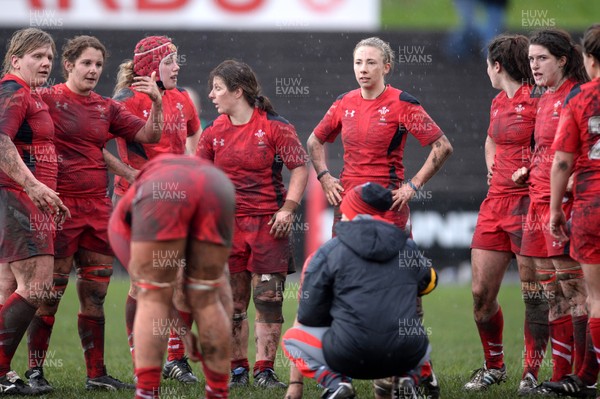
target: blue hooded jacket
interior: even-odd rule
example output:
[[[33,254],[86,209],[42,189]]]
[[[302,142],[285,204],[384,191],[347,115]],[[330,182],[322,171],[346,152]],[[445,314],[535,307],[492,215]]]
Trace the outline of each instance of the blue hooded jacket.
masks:
[[[437,284],[436,274],[413,240],[408,238],[405,233],[394,225],[365,215],[360,215],[352,221],[338,223],[336,230],[337,236],[320,247],[308,265],[304,277],[298,313],[298,321],[304,325],[314,327],[331,326],[323,338],[323,350],[328,366],[334,370],[354,378],[365,379],[382,378],[402,374],[416,367],[426,353],[428,345],[428,329],[423,326],[417,314],[417,296],[429,293]]]

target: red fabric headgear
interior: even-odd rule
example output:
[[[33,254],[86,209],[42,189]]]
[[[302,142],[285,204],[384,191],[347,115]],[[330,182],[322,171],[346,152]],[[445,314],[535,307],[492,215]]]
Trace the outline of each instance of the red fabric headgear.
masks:
[[[159,69],[160,62],[166,57],[178,51],[177,48],[167,36],[149,36],[138,42],[134,51],[134,65],[133,69],[135,74],[139,76],[150,76],[155,70],[158,80],[161,80]]]
[[[350,220],[354,219],[358,214],[366,214],[376,216],[383,218],[386,211],[388,211],[393,203],[393,200],[391,191],[376,183],[369,182],[356,187],[346,194],[340,205],[341,212]]]

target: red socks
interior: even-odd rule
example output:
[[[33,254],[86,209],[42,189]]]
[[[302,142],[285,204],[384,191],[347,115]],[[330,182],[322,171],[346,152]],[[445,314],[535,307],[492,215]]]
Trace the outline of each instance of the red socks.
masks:
[[[551,381],[556,382],[562,380],[567,375],[572,373],[572,351],[574,343],[573,336],[573,325],[571,315],[560,317],[560,318],[549,323],[550,327],[550,332],[553,366],[553,371]]]
[[[585,358],[582,366],[576,375],[587,385],[591,385],[595,384],[598,378],[598,375],[600,368],[599,364],[600,360],[600,318],[589,318],[588,323],[589,328],[588,332],[587,349]]]
[[[88,378],[95,378],[106,375],[106,369],[104,363],[104,329],[105,321],[104,317],[99,318],[87,316],[80,314],[78,316],[78,328],[85,359]]]
[[[170,334],[168,343],[167,354],[168,352],[167,360],[170,361],[182,359],[185,355],[185,348],[183,342],[179,336],[177,331],[170,329]],[[192,312],[179,311],[180,316],[183,320],[187,327],[187,328],[191,328],[193,321]]]
[[[208,368],[203,361],[202,365],[206,381],[206,399],[228,399],[228,388],[229,374],[221,374],[213,371]]]
[[[249,370],[249,362],[247,358],[243,358],[245,359],[239,359],[231,361],[231,369],[233,370],[239,367],[243,367],[248,370]]]
[[[497,313],[486,322],[476,322],[477,327],[484,350],[485,364],[488,369],[492,368],[499,369],[504,365],[503,358],[503,346],[502,342],[503,324],[503,315],[500,306]]]
[[[577,373],[583,365],[587,350],[587,346],[586,344],[588,316],[587,314],[582,316],[572,317],[573,330],[574,344],[574,363],[573,372]]]
[[[10,369],[10,364],[20,342],[36,312],[36,308],[15,292],[6,301],[0,312],[0,341],[4,345],[0,345],[0,377],[5,375]]]
[[[36,315],[31,322],[28,331],[29,368],[43,367],[46,355],[49,345],[50,338],[55,320],[55,316],[38,316]]]
[[[134,322],[137,306],[137,300],[129,295],[128,295],[126,300],[125,311],[126,330],[128,338],[128,342],[132,358],[133,363],[135,364],[134,351],[134,343],[133,330]]]
[[[158,399],[160,390],[161,367],[149,367],[147,368],[136,368],[135,373],[137,380],[135,396],[135,399]]]
[[[273,369],[273,364],[275,363],[272,361],[263,360],[259,361],[256,361],[253,370],[253,375],[255,375],[267,369]]]

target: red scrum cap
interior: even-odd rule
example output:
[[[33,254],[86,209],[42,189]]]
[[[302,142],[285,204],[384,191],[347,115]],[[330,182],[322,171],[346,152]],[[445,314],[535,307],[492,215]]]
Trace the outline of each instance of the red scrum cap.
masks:
[[[360,214],[366,214],[376,216],[383,218],[386,211],[389,210],[393,203],[393,199],[391,191],[376,183],[369,182],[356,187],[346,194],[340,206],[341,211],[350,221]]]
[[[171,41],[171,39],[165,36],[149,36],[139,41],[136,46],[134,52],[134,57],[133,61],[134,65],[134,73],[139,76],[150,76],[152,72],[156,72],[156,75],[160,81],[159,66],[161,61],[166,57],[177,52],[177,48]]]

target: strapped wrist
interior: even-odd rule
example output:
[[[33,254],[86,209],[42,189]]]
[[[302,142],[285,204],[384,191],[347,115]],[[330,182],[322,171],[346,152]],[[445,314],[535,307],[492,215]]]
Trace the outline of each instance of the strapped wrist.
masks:
[[[326,176],[324,175],[331,173],[326,169],[322,171],[317,175],[317,179],[320,181],[323,176]]]

